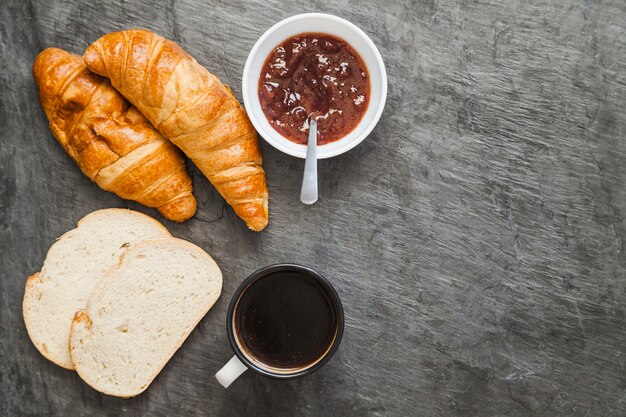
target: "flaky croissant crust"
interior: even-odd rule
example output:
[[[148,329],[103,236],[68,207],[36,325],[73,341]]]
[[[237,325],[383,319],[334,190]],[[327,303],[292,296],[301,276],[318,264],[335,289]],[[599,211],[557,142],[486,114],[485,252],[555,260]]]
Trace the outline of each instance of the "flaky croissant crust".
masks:
[[[112,85],[133,104],[137,107],[156,128],[189,156],[236,212],[252,230],[260,231],[268,224],[268,192],[256,133],[243,109],[230,90],[175,43],[146,30],[135,29],[107,34],[89,46],[84,55],[85,62],[91,70],[110,79]]]
[[[109,81],[89,71],[81,57],[56,48],[48,48],[39,54],[33,65],[33,74],[39,89],[40,100],[54,136],[80,168],[82,172],[104,189],[115,193],[122,198],[134,200],[149,207],[155,207],[167,218],[177,221],[183,221],[193,216],[196,206],[190,178],[186,171],[184,158],[176,148],[156,130],[149,123],[143,116],[110,85]]]

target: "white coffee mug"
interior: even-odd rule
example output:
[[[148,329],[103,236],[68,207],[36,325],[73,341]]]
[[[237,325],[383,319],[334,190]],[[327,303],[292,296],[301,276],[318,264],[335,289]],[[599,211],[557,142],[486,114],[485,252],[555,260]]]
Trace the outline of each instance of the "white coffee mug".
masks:
[[[227,318],[227,330],[230,343],[235,354],[221,370],[216,373],[216,378],[222,386],[227,387],[248,369],[267,377],[278,379],[291,379],[309,374],[322,367],[338,349],[344,330],[344,317],[343,306],[337,293],[328,280],[310,268],[294,264],[277,264],[260,269],[248,277],[235,292],[230,303]],[[318,324],[321,319],[323,325],[313,326],[300,326],[299,351],[305,350],[309,345],[316,354],[303,357],[305,362],[284,364],[271,364],[261,359],[244,342],[250,336],[242,325],[240,317],[246,315],[240,311],[251,303],[250,298],[259,286],[264,286],[263,302],[272,309],[281,303],[280,291],[275,291],[272,285],[279,283],[281,279],[293,285],[303,285],[319,298],[324,302],[303,303],[298,297],[304,297],[305,291],[290,291],[286,293],[295,294],[289,298],[288,304],[298,309],[302,306],[307,306],[307,321],[314,317],[313,323]],[[288,327],[297,314],[273,315],[280,328]],[[271,341],[278,343],[278,348],[284,348],[280,343],[281,338],[277,337]],[[294,357],[287,350],[283,349],[287,357]],[[311,314],[310,308],[316,308],[315,313]],[[315,333],[314,328],[321,329]],[[258,311],[256,304],[254,311]],[[307,340],[310,334],[311,340]]]

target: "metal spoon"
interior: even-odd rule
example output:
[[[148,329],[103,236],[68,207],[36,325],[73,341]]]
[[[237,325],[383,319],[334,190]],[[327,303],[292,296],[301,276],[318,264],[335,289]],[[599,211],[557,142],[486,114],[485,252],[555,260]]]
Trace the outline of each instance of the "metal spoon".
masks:
[[[311,205],[315,203],[318,199],[317,161],[317,123],[315,119],[310,117],[309,120],[309,132],[304,172],[300,198],[304,204]]]

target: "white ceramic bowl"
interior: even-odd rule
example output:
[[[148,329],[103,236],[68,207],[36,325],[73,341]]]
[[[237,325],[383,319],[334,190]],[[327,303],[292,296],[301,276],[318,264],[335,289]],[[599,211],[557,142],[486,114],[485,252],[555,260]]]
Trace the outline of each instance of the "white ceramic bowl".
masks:
[[[346,20],[333,15],[317,13],[308,13],[290,17],[274,25],[261,36],[252,49],[245,64],[242,81],[242,89],[245,108],[255,128],[265,140],[278,149],[290,155],[302,158],[306,157],[306,145],[297,144],[284,137],[271,126],[262,110],[258,94],[258,82],[265,60],[276,46],[292,36],[307,32],[314,32],[330,34],[347,41],[361,57],[367,67],[370,79],[370,96],[367,111],[355,129],[341,139],[318,147],[318,160],[341,154],[353,148],[365,139],[376,125],[383,111],[387,93],[387,79],[385,67],[381,55],[372,41],[361,29]]]

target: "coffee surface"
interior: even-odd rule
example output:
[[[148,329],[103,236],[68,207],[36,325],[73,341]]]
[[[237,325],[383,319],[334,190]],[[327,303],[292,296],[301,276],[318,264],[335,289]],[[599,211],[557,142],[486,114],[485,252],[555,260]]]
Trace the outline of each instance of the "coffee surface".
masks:
[[[305,274],[291,271],[280,271],[261,278],[249,286],[242,295],[235,311],[236,331],[246,353],[262,363],[275,368],[291,369],[305,367],[323,356],[333,342],[337,328],[337,318],[332,301],[325,289],[313,278]]]

